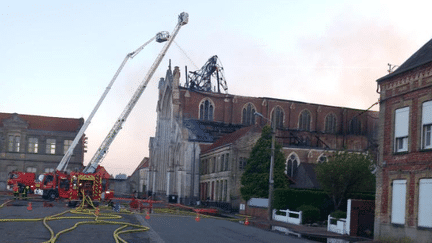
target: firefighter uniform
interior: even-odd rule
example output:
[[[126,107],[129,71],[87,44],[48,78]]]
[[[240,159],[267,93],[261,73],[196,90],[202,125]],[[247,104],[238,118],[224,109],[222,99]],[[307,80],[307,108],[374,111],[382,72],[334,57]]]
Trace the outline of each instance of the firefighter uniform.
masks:
[[[15,200],[18,199],[19,195],[19,188],[17,184],[14,184],[13,188],[13,192]]]
[[[25,200],[27,200],[27,195],[29,190],[29,186],[26,186],[23,190],[22,194],[22,198]]]

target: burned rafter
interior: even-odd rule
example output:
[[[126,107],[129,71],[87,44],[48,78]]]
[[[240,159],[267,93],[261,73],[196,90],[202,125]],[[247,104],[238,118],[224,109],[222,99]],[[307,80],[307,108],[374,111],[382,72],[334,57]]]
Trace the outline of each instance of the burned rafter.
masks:
[[[215,92],[220,93],[222,88],[227,94],[228,90],[227,84],[226,82],[223,71],[224,70],[218,59],[217,55],[215,55],[209,59],[200,70],[194,71],[190,71],[188,76],[188,80],[186,84],[186,88],[197,90],[209,92]],[[216,83],[212,85],[212,76]]]

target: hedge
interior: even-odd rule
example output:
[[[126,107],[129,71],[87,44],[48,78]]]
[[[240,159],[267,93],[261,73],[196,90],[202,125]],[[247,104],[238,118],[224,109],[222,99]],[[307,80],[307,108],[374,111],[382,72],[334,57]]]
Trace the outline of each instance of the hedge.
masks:
[[[278,209],[286,209],[295,210],[301,206],[306,205],[314,206],[320,210],[320,220],[326,220],[329,214],[334,211],[334,206],[332,201],[325,192],[321,190],[307,189],[274,189],[273,208]],[[351,199],[374,200],[376,196],[372,193],[350,193],[347,198]],[[344,200],[340,206],[340,210],[346,211],[346,200]]]

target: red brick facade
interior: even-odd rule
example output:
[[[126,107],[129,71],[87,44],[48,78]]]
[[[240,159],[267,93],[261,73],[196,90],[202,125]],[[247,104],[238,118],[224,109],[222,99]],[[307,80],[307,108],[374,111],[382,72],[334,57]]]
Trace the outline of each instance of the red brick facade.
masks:
[[[379,138],[380,151],[377,178],[377,189],[375,221],[375,238],[393,237],[400,238],[407,237],[417,242],[431,242],[432,236],[431,228],[418,227],[419,209],[419,184],[421,179],[432,178],[432,150],[424,148],[422,141],[423,126],[422,119],[422,106],[424,102],[432,100],[432,59],[426,60],[417,59],[427,56],[431,51],[429,47],[425,45],[393,73],[378,80],[381,101],[380,105]],[[396,140],[395,135],[396,125],[395,110],[409,106],[407,151],[401,152],[396,152]],[[406,180],[406,191],[405,202],[404,223],[394,223],[391,218],[396,216],[392,210],[392,200],[397,195],[393,195],[393,184],[395,180]]]

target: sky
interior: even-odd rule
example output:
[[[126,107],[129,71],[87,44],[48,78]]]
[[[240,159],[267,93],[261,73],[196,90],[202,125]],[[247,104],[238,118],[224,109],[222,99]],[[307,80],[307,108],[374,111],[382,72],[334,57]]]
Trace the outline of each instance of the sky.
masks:
[[[229,93],[242,96],[267,97],[362,109],[366,109],[378,100],[376,80],[387,74],[388,64],[400,65],[432,37],[429,18],[431,3],[424,1],[399,2],[395,1],[279,1],[275,0],[259,1],[166,1],[162,0],[156,1],[86,1],[77,0],[73,1],[0,1],[0,112],[59,117],[87,119],[126,55],[139,47],[161,31],[172,32],[177,22],[177,16],[182,12],[189,13],[189,23],[182,27],[146,89],[118,135],[110,147],[109,152],[101,164],[113,175],[121,173],[130,175],[144,158],[149,156],[149,138],[155,135],[158,91],[157,86],[158,80],[165,75],[170,59],[173,67],[179,65],[181,72],[181,83],[185,82],[185,65],[191,71],[200,69],[210,57],[216,54],[223,65]],[[87,152],[84,159],[84,166],[88,163],[124,109],[163,47],[158,42],[153,42],[128,62],[99,109],[85,133],[88,138]],[[375,106],[371,109],[377,111],[379,107]]]

